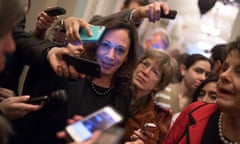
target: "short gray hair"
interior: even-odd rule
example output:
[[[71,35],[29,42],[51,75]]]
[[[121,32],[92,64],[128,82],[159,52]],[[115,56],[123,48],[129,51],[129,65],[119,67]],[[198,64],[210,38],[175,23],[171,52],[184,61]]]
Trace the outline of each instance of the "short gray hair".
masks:
[[[160,28],[156,28],[154,29],[153,29],[151,33],[146,37],[146,40],[151,40],[154,35],[160,35],[163,43],[164,44],[164,48],[163,49],[165,50],[169,47],[170,43],[170,38],[168,32],[164,29]]]

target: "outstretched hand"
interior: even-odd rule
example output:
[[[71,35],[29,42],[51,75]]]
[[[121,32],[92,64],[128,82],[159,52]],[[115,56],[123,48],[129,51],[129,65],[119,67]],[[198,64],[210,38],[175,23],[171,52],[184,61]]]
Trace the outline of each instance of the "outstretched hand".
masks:
[[[153,23],[160,20],[161,13],[168,14],[169,12],[169,8],[167,3],[165,2],[159,2],[155,1],[145,6],[143,6],[136,8],[133,14],[133,20],[136,22],[140,21],[144,18],[148,18],[150,22],[154,22]]]

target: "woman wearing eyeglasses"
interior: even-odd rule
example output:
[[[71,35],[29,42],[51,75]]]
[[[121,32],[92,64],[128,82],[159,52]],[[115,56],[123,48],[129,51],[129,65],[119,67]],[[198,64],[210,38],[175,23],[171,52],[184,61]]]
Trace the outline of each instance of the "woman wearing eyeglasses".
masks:
[[[156,91],[164,89],[170,82],[177,71],[177,62],[166,53],[160,50],[152,49],[145,52],[143,56],[138,63],[136,68],[133,73],[132,84],[132,92],[133,96],[128,114],[127,120],[125,124],[125,128],[126,134],[125,132],[124,140],[128,141],[131,140],[136,140],[137,136],[133,135],[134,131],[138,129],[142,129],[141,131],[145,136],[142,137],[146,144],[155,144],[159,142],[164,139],[167,134],[168,130],[170,126],[172,116],[170,112],[161,110],[159,112],[154,106],[154,101],[152,97]],[[157,126],[152,129],[152,134],[145,135],[146,133],[147,126]],[[152,124],[145,124],[150,123]]]

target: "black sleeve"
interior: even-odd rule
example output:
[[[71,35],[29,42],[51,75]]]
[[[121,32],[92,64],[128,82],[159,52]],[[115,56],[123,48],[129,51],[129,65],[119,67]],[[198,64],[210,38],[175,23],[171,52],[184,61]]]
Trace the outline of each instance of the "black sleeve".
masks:
[[[128,20],[130,20],[130,16],[132,11],[130,8],[130,10],[126,10],[112,14],[108,16],[104,16],[103,18],[103,16],[99,16],[99,15],[97,16],[95,16],[88,22],[95,25],[98,25],[104,23],[104,22],[109,20],[111,19],[122,18]]]
[[[23,17],[21,21],[14,27],[13,31],[13,35],[16,45],[16,53],[21,59],[21,60],[24,64],[31,65],[46,64],[44,52],[49,48],[57,46],[57,45],[46,40],[40,40],[31,35],[31,34],[24,31],[25,27],[25,17]]]

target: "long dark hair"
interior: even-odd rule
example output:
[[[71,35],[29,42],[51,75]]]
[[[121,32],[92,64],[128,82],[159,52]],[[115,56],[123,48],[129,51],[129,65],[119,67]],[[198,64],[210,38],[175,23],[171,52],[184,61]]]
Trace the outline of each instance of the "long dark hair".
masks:
[[[136,51],[138,48],[138,40],[137,31],[133,23],[121,18],[113,18],[115,19],[110,19],[103,21],[101,22],[103,23],[98,23],[98,25],[103,25],[106,27],[106,31],[104,33],[102,37],[99,41],[100,43],[102,40],[102,39],[106,33],[112,30],[121,29],[125,29],[128,31],[128,35],[130,40],[130,46],[128,54],[126,58],[126,60],[119,69],[114,75],[113,78],[112,83],[116,89],[117,92],[121,94],[126,91],[127,87],[128,89],[131,83],[131,77],[134,69],[136,65],[137,59],[136,55]],[[83,56],[93,60],[97,59],[96,58],[96,52],[98,47],[98,43],[94,44],[88,44],[84,45],[85,52],[84,52]]]
[[[212,74],[209,74],[208,78],[203,81],[197,88],[194,92],[193,97],[192,103],[193,102],[197,101],[198,96],[199,98],[200,92],[204,86],[211,82],[216,82],[216,84],[219,78],[219,75],[214,73],[210,73]]]

